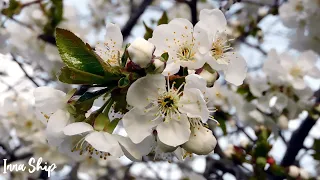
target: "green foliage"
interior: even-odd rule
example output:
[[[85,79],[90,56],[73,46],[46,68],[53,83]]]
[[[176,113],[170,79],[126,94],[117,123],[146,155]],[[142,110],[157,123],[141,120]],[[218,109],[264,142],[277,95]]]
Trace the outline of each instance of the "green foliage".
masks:
[[[13,17],[13,15],[17,15],[21,12],[22,6],[22,5],[19,1],[15,0],[10,0],[9,3],[9,4],[8,8],[2,10],[2,14],[3,14],[9,17]]]
[[[77,103],[79,103],[89,100],[95,99],[99,97],[103,94],[104,94],[110,90],[109,88],[104,88],[106,89],[97,90],[99,91],[90,92],[86,92],[78,99]]]
[[[114,111],[117,112],[125,113],[127,112],[127,108],[125,107],[127,107],[126,96],[126,91],[122,91],[121,89],[118,89],[116,90],[111,93],[111,97],[114,102],[115,102],[114,107]]]
[[[68,67],[77,69],[77,70],[86,72],[97,75],[104,76],[104,70],[101,64],[95,55],[91,48],[90,48],[79,38],[71,32],[63,29],[57,28],[56,31],[56,40],[58,49],[61,57],[63,61]]]
[[[106,125],[107,126],[110,122],[109,117],[103,113],[102,113],[98,115],[94,122],[94,129],[98,131],[102,131]]]
[[[320,160],[320,139],[315,139],[314,142],[313,148],[315,151],[315,153],[313,155],[314,159],[318,160],[319,162]]]
[[[89,85],[98,84],[102,84],[105,82],[105,78],[103,76],[97,75],[83,71],[75,69],[75,68],[65,66],[61,69],[59,74],[58,77],[59,81],[69,84],[84,84]]]
[[[125,47],[124,53],[123,54],[121,58],[121,66],[124,67],[126,66],[127,61],[129,57],[129,55],[127,51],[127,49],[130,45],[131,44],[127,44]]]
[[[162,15],[157,24],[158,25],[164,24],[168,24],[169,20],[166,12],[165,10]]]
[[[129,81],[128,77],[122,77],[118,82],[118,86],[119,88],[123,88],[127,87],[130,83],[130,79]]]
[[[46,15],[48,19],[48,21],[44,27],[44,33],[47,35],[53,35],[55,30],[55,29],[63,19],[63,0],[51,0],[51,3],[48,3],[49,8],[46,12]]]
[[[146,31],[144,35],[144,39],[148,40],[148,39],[152,37],[153,32],[153,28],[152,30],[151,28],[147,26],[145,22],[143,22],[143,24],[145,28]]]
[[[160,56],[166,61],[168,61],[169,55],[167,52],[164,53]]]
[[[107,124],[106,124],[103,130],[103,131],[107,132],[112,133],[118,124],[120,120],[121,119],[117,118],[113,120],[109,123]]]
[[[88,44],[86,44],[79,38],[71,32],[67,30],[56,28],[56,40],[58,49],[61,57],[63,61],[66,65],[66,67],[62,68],[60,73],[59,80],[65,83],[74,84],[86,84],[90,85],[95,84],[102,84],[107,86],[111,86],[115,83],[121,78],[120,69],[119,67],[112,67],[107,65],[92,49]]]

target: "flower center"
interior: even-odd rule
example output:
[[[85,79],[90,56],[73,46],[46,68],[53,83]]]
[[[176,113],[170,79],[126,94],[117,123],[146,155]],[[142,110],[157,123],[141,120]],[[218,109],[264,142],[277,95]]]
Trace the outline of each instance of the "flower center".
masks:
[[[97,157],[101,159],[107,160],[107,157],[111,155],[110,153],[106,152],[99,151],[94,148],[88,143],[85,140],[86,135],[84,137],[79,140],[78,138],[75,142],[74,140],[75,144],[71,150],[71,152],[79,151],[80,156],[81,155],[85,155],[89,156],[90,160],[93,156],[96,157]]]
[[[31,129],[33,125],[33,122],[29,120],[25,122],[25,127],[29,129]]]
[[[300,67],[295,66],[290,69],[290,74],[294,77],[298,77],[302,76],[302,71]]]
[[[184,46],[179,49],[177,53],[177,55],[180,60],[187,61],[194,61],[195,59],[194,57],[195,53],[192,48],[193,48],[193,47],[192,43],[191,45]]]
[[[230,45],[229,42],[233,39],[227,39],[226,35],[222,35],[221,37],[217,38],[216,39],[212,44],[211,52],[213,57],[217,60],[219,64],[228,64],[230,63],[228,59],[221,61],[221,59],[225,57],[225,53],[228,52],[229,52],[233,49]]]
[[[303,5],[301,1],[297,2],[297,4],[295,6],[295,10],[298,12],[302,12],[304,9]]]

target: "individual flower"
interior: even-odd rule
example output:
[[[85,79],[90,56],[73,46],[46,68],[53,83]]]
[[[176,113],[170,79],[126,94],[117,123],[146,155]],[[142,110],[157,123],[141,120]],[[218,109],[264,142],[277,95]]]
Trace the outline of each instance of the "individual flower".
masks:
[[[146,68],[150,63],[152,59],[154,51],[155,51],[155,46],[151,43],[142,38],[138,38],[134,41],[133,41],[127,49],[130,58],[134,63],[138,65],[142,68]]]
[[[108,64],[111,66],[119,66],[120,59],[120,55],[122,51],[123,37],[119,26],[111,23],[106,24],[106,33],[105,38],[103,43],[98,43],[95,49],[96,53]]]
[[[318,78],[320,77],[320,72],[318,68],[314,65],[317,63],[318,58],[316,54],[312,51],[305,51],[296,59],[293,57],[287,54],[283,54],[280,56],[281,60],[280,64],[281,64],[284,69],[286,73],[287,81],[292,84],[292,86],[296,89],[301,89],[299,90],[306,88],[306,84],[303,77],[308,76]]]
[[[128,104],[134,107],[129,112],[125,114],[122,120],[125,129],[130,139],[135,143],[139,143],[153,132],[154,127],[155,128],[160,141],[167,145],[175,147],[184,143],[189,140],[190,134],[190,124],[187,117],[196,118],[201,118],[202,121],[206,121],[209,117],[209,110],[208,110],[203,96],[200,90],[193,88],[184,88],[182,91],[183,84],[180,85],[179,88],[175,88],[175,83],[174,81],[170,87],[169,76],[166,83],[165,76],[160,74],[152,75],[148,74],[148,75],[137,80],[129,87],[126,99]]]
[[[233,52],[233,48],[230,45],[230,41],[233,39],[229,39],[226,32],[227,28],[227,23],[226,19],[224,15],[220,10],[216,9],[209,10],[205,9],[200,12],[199,21],[197,25],[202,29],[208,34],[209,42],[209,48],[209,52],[206,57],[206,62],[214,69],[218,71],[224,71],[226,81],[227,81],[235,85],[241,85],[246,76],[247,68],[246,62],[242,56],[235,52]],[[199,36],[204,36],[203,33],[198,33],[196,37]]]
[[[37,111],[38,116],[40,112],[42,114],[38,117],[42,122],[46,124],[48,121],[51,115],[60,109],[65,111],[67,107],[67,103],[71,96],[67,96],[65,92],[48,87],[39,87],[34,90],[35,103],[35,107]]]
[[[153,37],[148,40],[156,46],[155,55],[160,56],[164,53],[168,53],[169,57],[165,70],[163,72],[164,75],[172,75],[178,72],[180,68],[180,66],[184,67],[188,67],[188,69],[197,69],[202,67],[205,63],[204,56],[207,51],[205,48],[209,42],[207,37],[197,25],[193,26],[190,21],[180,18],[175,18],[167,24],[163,24],[156,27],[153,32]],[[195,34],[204,34],[202,35],[197,35]]]
[[[115,136],[107,132],[95,130],[92,125],[84,122],[75,122],[69,124],[63,128],[63,133],[65,137],[61,145],[60,149],[65,152],[71,157],[75,159],[79,159],[78,156],[81,155],[93,157],[97,159],[106,159],[110,156],[119,157],[123,155],[121,148]]]
[[[307,14],[306,14],[303,0],[289,0],[288,2],[284,3],[279,8],[279,15],[283,23],[287,26],[292,28],[294,27],[298,27],[298,26],[303,24],[307,17]]]

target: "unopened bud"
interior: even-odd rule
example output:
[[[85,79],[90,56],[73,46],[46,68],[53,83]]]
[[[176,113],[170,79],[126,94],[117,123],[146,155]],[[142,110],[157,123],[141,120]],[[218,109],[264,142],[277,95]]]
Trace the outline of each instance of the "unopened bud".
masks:
[[[159,59],[154,59],[152,65],[153,63],[154,69],[155,67],[154,72],[157,73],[162,73],[165,67],[165,62]]]
[[[147,66],[151,61],[155,50],[155,46],[151,43],[142,38],[138,38],[128,47],[127,51],[128,49],[129,56],[131,60],[132,61],[136,64],[143,68],[147,67]]]
[[[305,180],[310,178],[309,174],[305,169],[301,169],[300,167],[300,176],[302,179],[306,179]]]
[[[213,86],[215,81],[219,78],[219,74],[215,71],[216,72],[211,72],[205,69],[203,69],[199,74],[200,76],[206,80],[207,84],[208,88],[209,87]]]
[[[282,115],[278,118],[278,124],[280,128],[284,130],[288,129],[288,118],[286,116]]]
[[[206,155],[212,152],[216,146],[217,142],[216,138],[213,136],[212,131],[202,126],[197,126],[199,127],[191,127],[191,134],[189,140],[184,144],[182,146],[187,152],[194,153],[198,155]]]
[[[293,178],[297,178],[299,175],[300,170],[297,166],[291,165],[289,168],[289,170],[288,175],[292,177]]]

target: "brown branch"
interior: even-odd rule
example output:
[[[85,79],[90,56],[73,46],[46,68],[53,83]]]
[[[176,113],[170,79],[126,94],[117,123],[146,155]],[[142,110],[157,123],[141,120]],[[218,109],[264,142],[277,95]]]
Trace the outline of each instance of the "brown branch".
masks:
[[[26,71],[23,66],[23,63],[19,62],[16,58],[14,54],[11,53],[11,55],[13,59],[13,61],[15,61],[19,66],[24,73],[27,78],[37,87],[41,86],[34,80],[34,78],[29,75]]]
[[[134,14],[131,15],[129,19],[125,25],[122,29],[122,34],[124,38],[124,39],[130,35],[131,31],[135,25],[136,25],[138,20],[140,17],[151,3],[152,3],[153,0],[144,0],[138,7]]]

